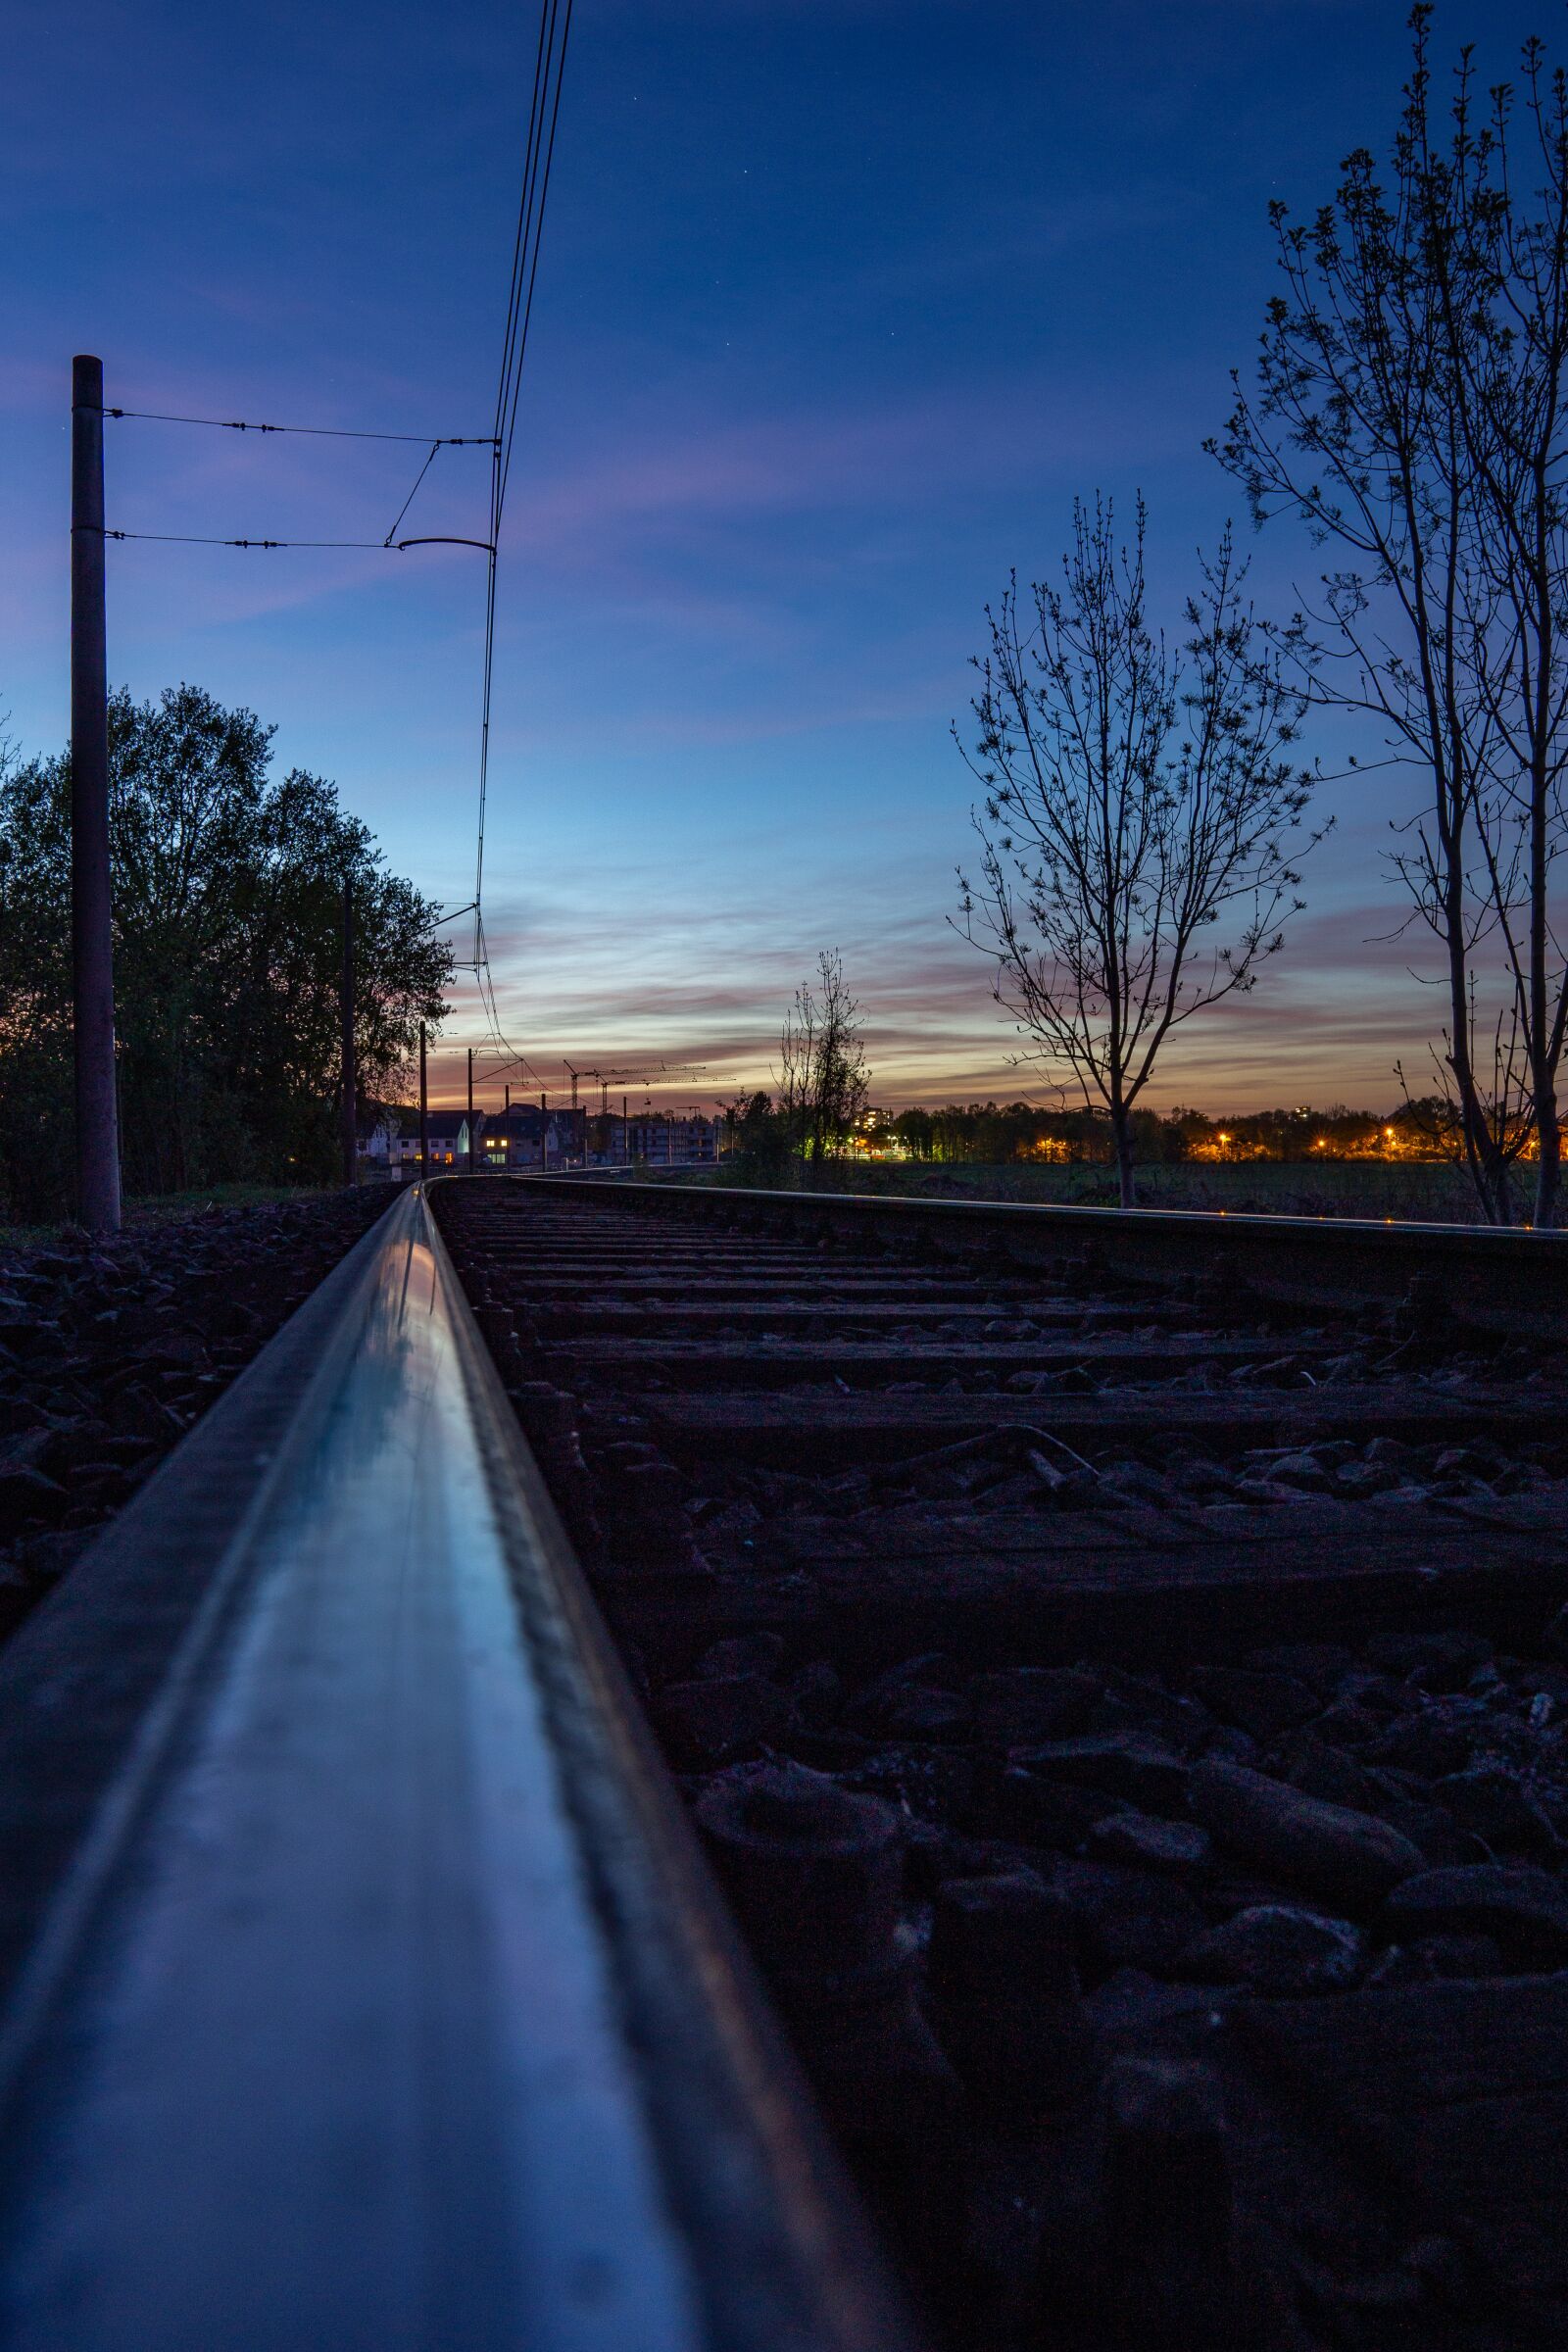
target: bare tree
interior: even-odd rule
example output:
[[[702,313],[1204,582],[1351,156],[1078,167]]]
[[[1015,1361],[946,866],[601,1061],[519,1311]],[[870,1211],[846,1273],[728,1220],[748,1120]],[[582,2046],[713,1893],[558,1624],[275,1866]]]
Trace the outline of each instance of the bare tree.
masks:
[[[784,1020],[780,1042],[779,1107],[794,1150],[803,1160],[808,1183],[816,1180],[825,1161],[838,1156],[868,1098],[870,1074],[864,1060],[860,1007],[844,981],[841,952],[834,950],[819,954],[816,983],[803,982]]]
[[[1216,1003],[1253,988],[1259,963],[1282,946],[1282,922],[1301,906],[1287,842],[1301,824],[1311,781],[1289,758],[1303,707],[1261,641],[1228,529],[1186,608],[1185,661],[1146,621],[1146,508],[1140,498],[1131,547],[1115,545],[1111,505],[1098,499],[1091,513],[1079,502],[1060,587],[1037,585],[1023,604],[1014,579],[990,621],[991,642],[972,708],[980,729],[974,755],[958,745],[987,797],[974,821],[981,845],[977,887],[960,870],[960,931],[995,962],[994,995],[1033,1042],[1029,1054],[1110,1114],[1123,1206],[1135,1204],[1131,1114],[1171,1030]],[[1207,944],[1218,924],[1234,925],[1224,943]]]
[[[1446,1004],[1441,1059],[1483,1212],[1495,1223],[1510,1217],[1510,1167],[1534,1133],[1538,1149],[1536,1221],[1556,1220],[1561,1150],[1557,1091],[1568,1012],[1560,859],[1568,846],[1563,764],[1568,755],[1568,514],[1564,398],[1568,385],[1568,88],[1535,42],[1525,49],[1523,108],[1505,85],[1477,105],[1469,51],[1462,53],[1447,128],[1434,124],[1427,42],[1430,8],[1413,11],[1414,65],[1386,177],[1365,149],[1348,156],[1339,191],[1307,226],[1271,208],[1284,288],[1268,307],[1253,397],[1242,394],[1216,455],[1247,487],[1255,519],[1294,511],[1342,563],[1323,577],[1321,605],[1278,636],[1310,699],[1373,720],[1389,764],[1411,763],[1429,779],[1427,812],[1403,827],[1393,864],[1443,952]]]

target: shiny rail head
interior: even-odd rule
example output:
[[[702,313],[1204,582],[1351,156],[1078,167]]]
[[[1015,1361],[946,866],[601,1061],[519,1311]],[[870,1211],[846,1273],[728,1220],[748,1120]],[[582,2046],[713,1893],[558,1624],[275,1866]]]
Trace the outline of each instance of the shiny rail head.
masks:
[[[0,2344],[9,2352],[892,2352],[911,2341],[729,1935],[417,1189],[404,1196],[172,1455],[0,1658],[0,1871],[9,1891],[0,2046]]]
[[[614,1194],[687,1204],[774,1206],[781,1211],[891,1216],[912,1222],[1036,1224],[1042,1229],[1127,1231],[1130,1227],[1191,1236],[1194,1241],[1224,1244],[1237,1234],[1313,1245],[1318,1239],[1358,1238],[1377,1246],[1396,1246],[1420,1239],[1496,1253],[1528,1250],[1568,1252],[1568,1232],[1389,1219],[1164,1208],[1141,1205],[1128,1210],[1110,1204],[973,1200],[921,1200],[894,1195],[745,1187],[676,1179],[651,1182],[618,1169],[544,1173],[521,1171],[499,1174],[490,1181],[560,1191],[613,1189]]]

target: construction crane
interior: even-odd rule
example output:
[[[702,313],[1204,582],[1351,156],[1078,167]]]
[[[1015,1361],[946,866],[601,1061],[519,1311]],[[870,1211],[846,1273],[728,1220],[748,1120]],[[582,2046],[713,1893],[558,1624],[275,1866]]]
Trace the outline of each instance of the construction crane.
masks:
[[[571,1073],[573,1085],[572,1101],[576,1102],[575,1083],[577,1075],[586,1076],[601,1084],[601,1117],[608,1117],[608,1096],[611,1083],[656,1082],[664,1078],[704,1073],[709,1065],[670,1065],[662,1062],[653,1069],[612,1068],[608,1070],[593,1068]],[[563,1064],[570,1072],[572,1065]]]

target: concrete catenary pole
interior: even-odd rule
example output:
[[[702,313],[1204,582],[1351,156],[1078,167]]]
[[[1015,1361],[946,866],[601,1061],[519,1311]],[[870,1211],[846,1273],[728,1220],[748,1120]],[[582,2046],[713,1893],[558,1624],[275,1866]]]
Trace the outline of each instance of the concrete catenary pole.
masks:
[[[419,1027],[419,1172],[421,1181],[427,1179],[429,1164],[427,1075],[426,1065],[427,1038],[426,1024],[421,1020]]]
[[[473,1050],[470,1046],[467,1050],[467,1140],[466,1172],[472,1175],[475,1165],[473,1085]]]
[[[357,1079],[355,1041],[355,945],[353,880],[345,875],[343,891],[341,1004],[341,1116],[342,1181],[346,1187],[357,1183]]]
[[[122,1222],[115,1044],[109,814],[102,361],[78,354],[73,363],[72,583],[73,974],[77,1215],[90,1231],[117,1232]]]

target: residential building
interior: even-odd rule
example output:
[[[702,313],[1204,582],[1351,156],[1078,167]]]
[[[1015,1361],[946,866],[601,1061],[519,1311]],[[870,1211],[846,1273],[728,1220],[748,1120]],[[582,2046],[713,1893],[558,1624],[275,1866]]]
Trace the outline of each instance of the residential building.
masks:
[[[583,1166],[589,1162],[588,1114],[583,1106],[563,1106],[542,1110],[538,1104],[515,1104],[500,1111],[475,1110],[472,1116],[473,1163],[475,1171],[550,1170]],[[419,1135],[417,1110],[401,1109],[383,1115],[359,1148],[368,1174],[386,1172],[398,1177],[415,1177],[418,1174]],[[428,1116],[432,1173],[467,1172],[470,1118],[466,1109],[431,1109]]]
[[[468,1115],[465,1109],[430,1109],[427,1120],[432,1173],[466,1172],[469,1141]],[[417,1177],[420,1146],[418,1119],[416,1111],[408,1128],[389,1140],[388,1154],[390,1164],[400,1177]],[[473,1114],[476,1146],[482,1133],[483,1113]],[[398,1119],[399,1129],[403,1130],[403,1118]]]
[[[717,1158],[721,1122],[696,1114],[685,1116],[654,1113],[627,1120],[623,1137],[621,1158],[644,1162],[650,1166],[713,1164]]]
[[[478,1163],[488,1169],[562,1169],[585,1164],[587,1150],[587,1113],[581,1105],[548,1109],[526,1103],[483,1115],[483,1131],[478,1147]]]

